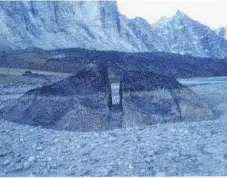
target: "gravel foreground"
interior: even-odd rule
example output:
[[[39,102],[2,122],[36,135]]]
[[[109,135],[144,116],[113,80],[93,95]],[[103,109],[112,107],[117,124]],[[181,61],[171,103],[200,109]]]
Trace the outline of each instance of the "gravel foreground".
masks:
[[[82,133],[76,132],[58,131],[24,125],[19,125],[8,121],[0,120],[0,176],[227,176],[227,102],[227,91],[226,84],[227,78],[221,78],[222,83],[213,83],[220,79],[201,79],[202,82],[207,81],[210,85],[201,85],[197,79],[186,81],[197,85],[190,87],[211,106],[217,115],[217,119],[207,121],[172,123],[157,125],[141,128],[135,128],[107,131],[109,132],[92,132]],[[7,90],[5,94],[10,94],[6,97],[14,100],[15,93],[11,93]],[[9,87],[10,91],[20,91],[13,88]],[[0,94],[5,99],[4,92]]]
[[[152,126],[144,128],[134,128],[95,133],[93,132],[81,133],[77,132],[57,131],[17,124],[1,120],[0,125],[0,176],[227,176],[227,140],[226,119],[209,121],[173,123]]]

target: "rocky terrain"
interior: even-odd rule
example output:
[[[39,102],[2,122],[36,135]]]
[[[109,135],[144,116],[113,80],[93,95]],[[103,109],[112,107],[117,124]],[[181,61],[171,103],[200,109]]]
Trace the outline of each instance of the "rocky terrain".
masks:
[[[178,11],[173,17],[160,19],[157,23],[151,25],[144,19],[139,17],[130,19],[119,13],[116,1],[38,1],[0,1],[0,64],[0,176],[227,176],[227,94],[226,77],[216,77],[227,75],[227,42],[225,38],[225,29],[214,30],[192,19],[182,12]]]
[[[218,76],[227,76],[227,59],[200,58],[187,55],[173,54],[163,52],[149,53],[151,52],[137,53],[129,53],[114,51],[105,51],[89,50],[77,48],[50,50],[44,50],[35,48],[33,49],[20,50],[10,53],[0,53],[0,62],[1,64],[0,73],[3,68],[6,75],[7,73],[4,67],[8,70],[14,68],[22,70],[26,69],[42,71],[59,73],[65,77],[65,73],[70,74],[74,74],[83,69],[85,65],[92,63],[99,65],[104,65],[108,66],[110,74],[113,73],[120,75],[122,69],[130,71],[148,71],[162,75],[177,78],[207,77]]]
[[[123,87],[123,94],[122,105],[124,117],[123,121],[126,127],[133,126],[144,126],[153,124],[170,122],[189,121],[213,119],[213,114],[209,107],[197,94],[193,92],[188,88],[184,86],[177,82],[174,78],[166,77],[161,76],[153,73],[145,72],[137,72],[125,71],[122,81]]]
[[[169,18],[163,18],[159,21],[152,25],[153,30],[156,35],[157,33],[160,39],[161,37],[161,42],[166,46],[164,51],[172,53],[185,54],[194,56],[215,57],[219,56],[220,59],[226,57],[227,48],[225,46],[226,40],[217,36],[215,31],[210,29],[209,27],[202,24],[192,19],[181,11],[178,11],[173,17]]]
[[[110,121],[117,117],[120,129],[135,126],[142,126],[151,125],[159,123],[184,121],[207,120],[213,118],[213,114],[208,105],[189,89],[178,82],[175,79],[150,72],[128,71],[122,71],[121,85],[118,92],[120,93],[120,109],[118,113],[113,114],[112,103],[111,87],[109,82],[108,71],[105,66],[99,66],[91,63],[74,75],[58,82],[27,91],[23,96],[16,100],[9,101],[7,106],[1,108],[1,118],[22,124],[26,124],[34,126],[40,126],[59,130],[82,131],[100,131],[114,128]]]
[[[102,132],[78,132],[58,131],[14,123],[4,120],[0,120],[0,176],[223,176],[227,175],[227,136],[226,126],[227,122],[226,103],[227,97],[226,82],[226,78],[201,78],[178,80],[187,86],[199,95],[212,109],[215,114],[215,120],[188,122],[182,122],[158,124],[151,126],[145,126],[129,128],[125,128]],[[7,85],[4,90],[10,92],[10,88],[15,92],[20,88]],[[10,98],[14,96],[12,92]],[[2,94],[0,98],[5,98]]]
[[[6,71],[0,71],[6,74],[0,74],[0,88],[1,92],[0,99],[0,110],[11,103],[14,103],[28,91],[32,89],[40,87],[44,85],[51,84],[63,79],[65,77],[55,76],[47,76],[46,74],[44,78],[42,75],[41,79],[39,75],[35,75],[35,74],[30,76],[21,74],[21,72],[18,72],[18,74],[14,75],[10,75],[10,70],[7,69]],[[14,74],[17,73],[17,72],[14,72]]]
[[[227,57],[227,41],[215,33],[215,31],[204,25],[192,19],[188,16],[180,11],[170,18],[163,18],[155,24],[149,24],[145,19],[141,18],[130,19],[120,14],[117,6],[117,2],[113,1],[73,1],[75,2],[49,1],[36,2],[30,1],[12,1],[14,2],[0,1],[0,22],[1,26],[0,39],[0,46],[1,50],[7,51],[34,47],[44,49],[74,48],[78,47],[88,49],[125,51],[130,52],[148,52],[161,51],[171,53],[186,54],[199,57],[214,58],[222,58]]]
[[[104,132],[77,133],[73,132],[47,130],[42,128],[35,128],[30,126],[20,125],[1,120],[0,125],[0,138],[1,142],[0,149],[0,175],[3,176],[223,176],[227,175],[227,159],[226,120],[221,120],[183,123],[165,124],[148,127],[126,129]]]
[[[13,101],[1,110],[1,117],[12,121],[30,125],[47,127],[48,128],[84,131],[95,130],[102,130],[106,128],[109,115],[108,100],[109,96],[108,83],[108,76],[107,71],[99,69],[98,67],[91,64],[86,67],[75,75],[68,78],[52,84],[43,86],[42,87],[27,91],[23,96],[16,101]]]

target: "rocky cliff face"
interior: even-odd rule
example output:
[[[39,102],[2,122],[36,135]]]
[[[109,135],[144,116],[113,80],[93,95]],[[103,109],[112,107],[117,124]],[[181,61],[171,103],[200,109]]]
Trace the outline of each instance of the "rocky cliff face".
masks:
[[[127,46],[130,50],[130,44],[124,45],[122,40],[119,41],[120,25],[118,9],[116,2],[94,1],[85,1],[63,2],[58,1],[54,2],[47,1],[39,2],[27,1],[29,2],[18,1],[13,2],[0,2],[0,16],[1,29],[0,36],[2,40],[0,45],[16,49],[20,48],[37,47],[47,49],[77,47],[93,49],[99,49],[108,50],[115,49],[119,50],[123,47]]]
[[[185,54],[189,55],[207,57],[211,57],[216,58],[214,57],[224,58],[227,54],[227,41],[220,37],[216,35],[215,31],[212,30],[208,27],[192,19],[188,16],[182,12],[178,11],[173,17],[169,18],[163,18],[156,23],[152,25],[153,30],[160,38],[162,42],[163,46],[160,47],[162,51],[173,53]]]
[[[120,17],[122,27],[125,29],[123,30],[121,36],[127,41],[135,47],[137,51],[161,51],[164,49],[159,47],[162,46],[161,41],[161,39],[156,35],[152,29],[150,24],[144,19],[139,17],[133,18],[135,19],[130,19],[122,15]]]
[[[0,22],[1,26],[0,39],[0,46],[2,50],[13,49],[21,49],[35,47],[46,49],[69,48],[73,48],[77,47],[91,49],[106,50],[129,51],[133,52],[140,51],[162,51],[171,53],[188,54],[201,57],[206,57],[223,58],[227,56],[227,41],[219,36],[212,30],[208,27],[197,22],[191,19],[186,15],[181,12],[177,12],[172,18],[163,19],[151,26],[146,20],[141,18],[129,19],[119,14],[116,1],[75,1],[71,2],[55,1],[24,1],[0,2],[0,3]]]

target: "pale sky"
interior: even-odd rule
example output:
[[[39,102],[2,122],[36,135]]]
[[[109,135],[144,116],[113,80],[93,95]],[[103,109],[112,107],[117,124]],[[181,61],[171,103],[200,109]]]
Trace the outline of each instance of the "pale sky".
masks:
[[[163,16],[170,17],[176,13],[178,9],[183,12],[195,20],[199,21],[204,24],[214,29],[225,26],[227,28],[227,0],[117,0],[119,9],[121,13],[131,18],[137,17],[141,17],[145,18],[148,22],[153,23],[158,20]]]

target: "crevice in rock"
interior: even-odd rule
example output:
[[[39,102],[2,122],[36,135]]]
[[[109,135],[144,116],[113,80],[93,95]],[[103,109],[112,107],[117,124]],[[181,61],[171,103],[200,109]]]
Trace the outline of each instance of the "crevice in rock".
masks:
[[[111,78],[109,81],[110,90],[109,97],[109,104],[110,114],[108,120],[108,130],[110,130],[118,128],[122,128],[123,119],[122,106],[122,88],[122,84],[120,79],[116,77],[117,78],[113,79]]]
[[[180,104],[180,99],[175,93],[173,90],[170,90],[170,92],[176,105],[179,115],[180,122],[182,119],[182,114]]]

